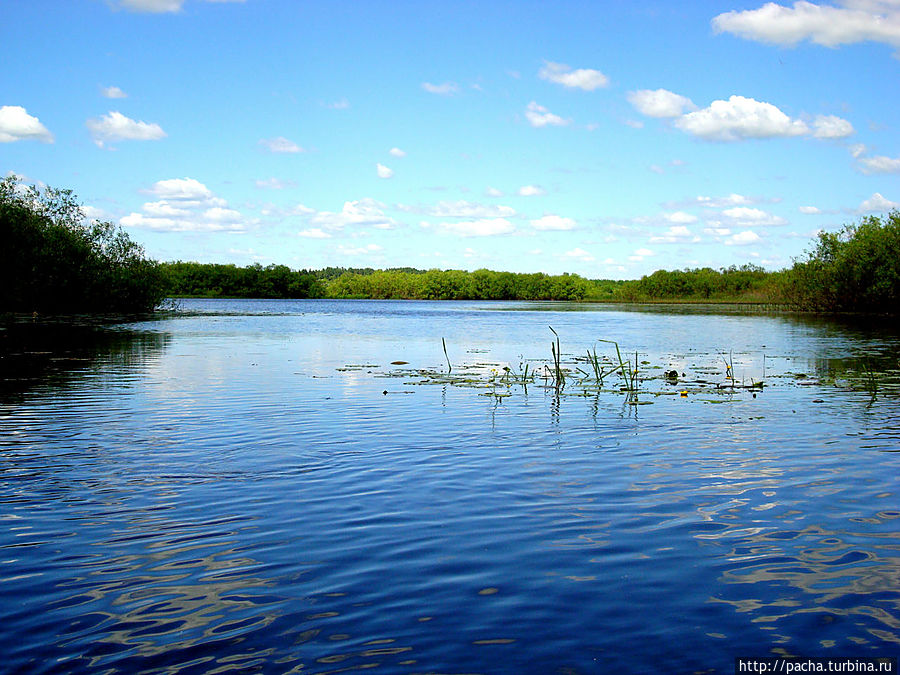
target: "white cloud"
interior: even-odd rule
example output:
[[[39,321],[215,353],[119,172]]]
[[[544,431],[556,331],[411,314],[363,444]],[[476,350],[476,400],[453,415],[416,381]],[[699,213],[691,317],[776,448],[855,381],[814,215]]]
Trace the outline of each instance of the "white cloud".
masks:
[[[0,143],[13,142],[21,140],[37,140],[47,143],[54,143],[53,134],[48,131],[37,117],[31,116],[23,106],[2,106],[0,110]]]
[[[111,99],[120,99],[127,98],[127,94],[123,90],[116,86],[101,88],[101,92],[104,97]]]
[[[800,206],[798,209],[800,213],[806,214],[807,215],[811,215],[820,214],[821,210],[817,207],[813,206]]]
[[[817,115],[813,123],[813,136],[822,139],[834,139],[845,138],[856,132],[850,122],[839,117],[831,115]]]
[[[862,202],[857,210],[861,213],[865,213],[889,211],[900,208],[900,203],[888,200],[879,193],[876,192],[868,199]]]
[[[259,144],[265,147],[272,153],[300,153],[304,152],[304,149],[292,141],[284,137],[281,136],[270,139],[260,139]]]
[[[686,224],[695,223],[698,219],[696,216],[682,211],[675,211],[677,212],[668,213],[663,216],[666,220],[673,223]]]
[[[337,252],[343,255],[353,256],[366,255],[379,252],[383,250],[383,247],[377,244],[369,244],[363,247],[347,247],[343,245],[338,245]]]
[[[339,100],[325,105],[327,108],[335,110],[344,110],[350,108],[350,103],[345,97]]]
[[[310,224],[328,230],[341,230],[347,227],[372,227],[378,229],[393,229],[397,224],[395,220],[385,215],[384,210],[385,205],[373,199],[366,198],[364,199],[345,202],[340,212],[321,211],[314,214],[309,218]]]
[[[149,13],[176,13],[182,10],[185,0],[109,0],[110,4],[115,7],[120,7],[130,11]],[[242,3],[246,0],[204,0],[210,3]]]
[[[240,221],[242,217],[241,213],[235,210],[216,206],[208,209],[203,213],[203,219],[211,222],[224,223],[234,223]]]
[[[641,90],[629,92],[627,96],[628,101],[641,113],[649,117],[666,118],[681,116],[687,110],[696,110],[697,106],[688,98],[664,89],[655,90]]]
[[[296,182],[289,180],[285,180],[273,177],[266,179],[259,179],[255,181],[256,188],[280,190],[296,186]]]
[[[503,205],[486,205],[462,200],[457,201],[441,201],[431,206],[416,206],[398,205],[398,209],[408,212],[419,213],[434,217],[467,218],[496,218],[511,217],[516,215],[516,211],[511,207]]]
[[[733,193],[724,197],[697,196],[696,202],[703,206],[711,208],[722,208],[726,206],[743,205],[752,204],[753,200],[743,195]]]
[[[485,191],[486,196],[490,197],[497,198],[504,196],[504,193],[500,190],[496,188],[489,186]]]
[[[407,153],[401,149],[393,146],[389,152],[389,154],[395,157],[400,158],[405,157]]]
[[[754,244],[762,240],[754,231],[746,230],[733,235],[723,243],[727,245],[735,245],[740,246]]]
[[[304,238],[322,239],[331,238],[332,235],[324,231],[320,228],[311,228],[299,232],[297,236],[306,237]]]
[[[246,230],[249,221],[237,210],[228,208],[225,200],[215,196],[205,185],[195,179],[185,178],[162,180],[157,182],[144,192],[158,196],[158,201],[144,203],[141,212],[134,212],[120,219],[120,224],[127,227],[133,227],[165,232],[242,232]]]
[[[567,251],[563,255],[566,257],[576,259],[583,262],[594,262],[596,259],[591,253],[581,248],[577,248]]]
[[[533,185],[527,185],[519,188],[517,192],[521,196],[540,196],[546,194],[546,191],[542,187]]]
[[[146,192],[165,200],[171,199],[178,200],[207,200],[213,197],[212,193],[203,183],[191,178],[176,179],[159,180]]]
[[[859,162],[862,172],[868,174],[877,173],[900,173],[900,158],[892,158],[885,156],[874,156],[876,157],[860,158]]]
[[[117,111],[112,111],[99,118],[89,119],[86,123],[95,144],[102,148],[109,142],[124,140],[159,140],[168,136],[159,125],[154,123],[148,123],[131,119]]]
[[[809,128],[803,121],[792,119],[774,105],[741,96],[733,95],[728,101],[720,100],[713,101],[707,108],[686,114],[675,121],[675,126],[686,132],[703,139],[715,141],[737,141],[745,139],[757,139],[798,136],[809,133]]]
[[[573,230],[577,228],[577,224],[574,219],[557,215],[549,214],[537,219],[531,220],[530,223],[534,229],[544,231],[552,230],[557,231]]]
[[[685,242],[691,239],[698,240],[692,232],[685,225],[672,225],[664,234],[651,237],[650,240],[651,243],[678,243]]]
[[[190,210],[183,207],[176,206],[165,200],[145,203],[142,208],[144,214],[154,217],[162,218],[175,217],[183,217],[190,214]]]
[[[587,91],[592,91],[609,85],[609,78],[600,71],[592,69],[580,69],[572,70],[570,66],[560,63],[546,62],[539,72],[539,78],[571,88],[577,88]]]
[[[744,38],[777,45],[792,46],[804,40],[809,40],[817,44],[830,47],[866,41],[880,42],[900,47],[900,6],[893,0],[844,1],[842,7],[816,4],[800,0],[790,8],[771,2],[756,10],[733,11],[718,15],[711,21],[715,32],[728,32]]]
[[[656,254],[652,250],[645,248],[641,248],[634,251],[633,254],[628,257],[628,260],[632,262],[640,262],[644,260],[644,258],[653,256]]]
[[[459,92],[459,86],[453,82],[446,82],[439,84],[435,84],[428,82],[424,82],[420,85],[424,91],[434,94],[446,96],[450,96]]]
[[[491,236],[507,234],[514,232],[515,228],[509,221],[503,218],[494,218],[490,219],[481,219],[470,221],[447,223],[440,223],[433,226],[450,233],[466,237],[472,237]],[[423,227],[433,227],[428,223],[423,223]]]
[[[178,12],[181,10],[185,0],[119,0],[119,6],[131,11],[153,13],[165,13]]]
[[[761,209],[740,206],[726,209],[722,213],[728,218],[733,220],[739,225],[743,224],[747,225],[764,226],[769,225],[774,226],[787,224],[786,220]]]
[[[526,108],[525,116],[532,126],[538,128],[546,126],[565,126],[571,123],[571,121],[549,112],[546,108],[538,104],[534,101],[531,101]]]
[[[379,178],[386,179],[392,178],[394,174],[394,171],[386,166],[377,162],[376,167],[377,174]]]

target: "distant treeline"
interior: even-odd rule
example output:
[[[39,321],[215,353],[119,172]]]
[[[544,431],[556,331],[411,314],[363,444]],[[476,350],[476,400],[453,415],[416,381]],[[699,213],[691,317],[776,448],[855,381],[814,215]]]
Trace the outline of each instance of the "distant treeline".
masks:
[[[178,297],[336,298],[459,300],[554,300],[581,301],[586,299],[613,298],[615,290],[623,283],[614,281],[592,282],[576,275],[523,274],[482,269],[471,272],[456,270],[423,270],[404,268],[386,270],[330,268],[315,271],[291,269],[282,265],[240,267],[233,265],[176,262],[162,264],[161,269],[171,295]]]
[[[162,303],[167,293],[157,263],[145,258],[143,249],[129,238],[124,231],[108,222],[88,221],[71,191],[36,187],[22,188],[16,177],[11,175],[0,180],[0,312],[83,313],[132,313],[152,310]]]
[[[502,272],[480,269],[472,272],[457,270],[421,270],[410,268],[379,270],[368,268],[328,268],[321,270],[294,270],[282,265],[240,267],[233,265],[176,262],[162,264],[161,269],[171,295],[179,297],[331,298],[459,300],[544,300],[630,302],[674,301],[765,302],[774,274],[752,265],[715,270],[708,268],[677,271],[659,271],[635,281],[591,280],[572,274],[555,275]]]
[[[752,264],[716,269],[659,270],[636,280],[623,281],[588,279],[572,274],[555,275],[500,272],[483,269],[473,271],[402,268],[379,270],[368,268],[327,268],[320,270],[294,270],[282,265],[240,267],[229,265],[182,262],[161,264],[160,268],[171,296],[292,298],[345,298],[460,300],[561,300],[568,301],[749,303],[776,305],[807,311],[900,314],[900,212],[895,211],[882,218],[871,216],[836,233],[819,233],[815,247],[789,269],[771,272]]]
[[[894,211],[883,217],[870,216],[835,233],[819,233],[813,249],[787,269],[772,273],[752,264],[718,269],[660,270],[633,281],[589,279],[574,274],[514,273],[481,269],[473,271],[402,268],[386,269],[330,267],[318,270],[294,270],[284,265],[250,266],[188,262],[159,263],[145,257],[143,249],[121,229],[108,222],[88,221],[71,191],[20,186],[15,176],[6,176],[0,185],[0,312],[111,313],[150,311],[171,297],[432,299],[436,300],[538,300],[636,302],[726,302],[776,304],[807,311],[900,314],[900,212]]]

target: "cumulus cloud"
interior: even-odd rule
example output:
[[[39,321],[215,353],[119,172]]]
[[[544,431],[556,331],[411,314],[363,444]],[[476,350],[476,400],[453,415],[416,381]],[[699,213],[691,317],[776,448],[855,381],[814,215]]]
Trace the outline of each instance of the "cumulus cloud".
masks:
[[[696,222],[698,218],[691,214],[681,211],[664,214],[663,217],[669,222],[681,224],[688,224]]]
[[[282,153],[291,154],[304,152],[304,149],[292,141],[282,136],[269,139],[261,139],[258,143],[273,153]]]
[[[452,96],[459,92],[459,86],[454,82],[446,82],[439,84],[435,84],[428,82],[423,82],[420,88],[429,93],[445,96]]]
[[[369,245],[358,247],[350,247],[343,245],[338,245],[337,252],[342,255],[353,256],[367,255],[379,252],[383,250],[383,247],[377,244],[367,244]]]
[[[754,202],[750,198],[733,192],[732,194],[722,197],[697,196],[696,200],[697,204],[711,208],[723,208],[727,206],[744,205],[752,204]]]
[[[457,201],[441,201],[431,206],[420,206],[398,205],[398,209],[408,212],[419,213],[434,217],[463,218],[502,218],[516,216],[516,211],[512,207],[501,205],[488,205],[462,200]]]
[[[526,196],[524,197],[535,196],[540,196],[546,194],[546,190],[539,186],[533,185],[527,185],[519,188],[517,192],[520,196]]]
[[[111,4],[115,1],[114,7],[120,7],[130,11],[146,13],[175,13],[180,12],[184,4],[185,0],[110,0]],[[205,0],[206,2],[215,3],[231,3],[229,2],[241,3],[246,0]]]
[[[575,248],[564,253],[563,256],[569,258],[578,260],[584,262],[594,262],[596,259],[591,253],[581,248]]]
[[[650,238],[650,243],[682,243],[691,240],[695,241],[699,240],[690,229],[683,225],[672,225],[666,232],[661,235],[657,235]]]
[[[698,107],[688,98],[664,89],[655,90],[640,90],[629,92],[627,96],[628,101],[641,113],[647,116],[657,118],[664,118],[679,117],[687,110],[694,111]]]
[[[101,117],[87,120],[86,125],[95,144],[102,149],[108,143],[123,140],[159,140],[168,136],[159,125],[154,123],[148,123],[131,119],[117,111],[112,111]]]
[[[634,252],[628,259],[633,262],[640,262],[645,258],[654,256],[655,252],[649,249],[645,248],[641,248],[634,251]]]
[[[122,99],[127,98],[127,94],[123,90],[116,86],[101,88],[101,92],[104,97],[111,99]]]
[[[161,199],[182,200],[207,200],[213,197],[212,192],[201,182],[191,178],[187,178],[161,180],[156,182],[152,187],[144,191]]]
[[[806,214],[807,215],[811,215],[820,214],[821,210],[817,207],[813,206],[800,206],[798,209],[800,213]]]
[[[504,196],[504,193],[500,190],[496,188],[489,186],[485,191],[486,196],[490,197],[497,198]]]
[[[296,182],[294,181],[280,179],[273,177],[266,179],[257,179],[255,182],[256,188],[280,190],[296,186]]]
[[[856,132],[850,122],[839,117],[831,115],[817,115],[813,123],[813,136],[822,139],[839,139],[848,137]]]
[[[143,192],[158,197],[157,201],[145,203],[140,212],[134,212],[120,219],[120,224],[127,227],[133,227],[165,232],[241,232],[246,230],[247,222],[242,213],[234,209],[228,208],[226,201],[216,196],[201,182],[191,178],[160,180]]]
[[[876,192],[868,199],[862,202],[857,210],[861,213],[884,212],[900,208],[900,203],[889,200],[879,193]]]
[[[565,119],[557,115],[552,113],[546,108],[538,104],[534,101],[531,101],[526,108],[525,117],[532,126],[538,128],[546,126],[565,126],[571,123],[571,120]]]
[[[684,131],[705,140],[718,141],[737,141],[747,139],[758,139],[799,136],[809,133],[809,127],[801,120],[792,119],[772,104],[741,96],[733,95],[728,101],[720,100],[713,101],[707,108],[683,115],[674,122],[675,126]]]
[[[787,224],[787,221],[764,210],[760,209],[740,206],[723,210],[722,214],[739,225],[744,224],[758,226],[774,226]]]
[[[435,227],[448,233],[454,234],[465,237],[473,237],[492,236],[508,234],[515,231],[514,225],[506,219],[502,218],[493,218],[489,219],[481,219],[469,221],[455,222],[445,222],[434,225],[427,223],[422,223],[423,227]]]
[[[376,171],[379,178],[386,179],[392,178],[394,174],[394,171],[388,167],[377,162],[376,167]]]
[[[591,91],[608,86],[609,78],[600,71],[592,69],[580,69],[572,70],[570,66],[560,63],[546,62],[539,72],[539,78],[559,84],[569,88],[577,88],[587,91]]]
[[[21,140],[36,140],[47,143],[54,143],[53,134],[49,132],[37,117],[31,116],[23,106],[2,106],[0,110],[0,142],[13,142]]]
[[[401,149],[394,146],[388,153],[394,157],[401,158],[405,157],[407,153]]]
[[[185,0],[119,0],[118,6],[131,11],[150,13],[167,13],[178,12],[181,10]]]
[[[395,228],[398,222],[384,213],[385,205],[377,200],[366,198],[364,199],[345,202],[340,212],[319,211],[309,216],[309,224],[326,230],[339,231],[349,227],[363,228],[368,227],[385,230]]]
[[[861,158],[858,160],[862,171],[867,174],[878,173],[900,173],[900,158],[893,158],[885,156],[873,156],[875,157]]]
[[[793,46],[804,40],[829,47],[868,41],[885,43],[896,47],[900,45],[900,6],[893,0],[846,1],[841,3],[843,7],[816,4],[801,0],[788,7],[771,2],[755,10],[733,11],[718,15],[711,21],[715,32],[728,32],[743,38],[783,46]]]
[[[727,245],[734,245],[741,246],[754,244],[761,241],[761,237],[751,230],[746,230],[735,234],[728,238],[724,243]]]
[[[577,228],[577,224],[574,219],[557,215],[549,214],[537,219],[531,220],[530,223],[534,229],[544,231],[559,231],[572,230]]]
[[[298,233],[298,236],[305,237],[305,238],[322,239],[331,238],[332,235],[324,231],[320,228],[309,228]]]

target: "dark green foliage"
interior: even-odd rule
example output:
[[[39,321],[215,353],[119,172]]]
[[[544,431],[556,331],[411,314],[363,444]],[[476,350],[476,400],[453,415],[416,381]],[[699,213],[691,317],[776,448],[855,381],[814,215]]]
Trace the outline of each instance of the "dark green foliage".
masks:
[[[99,222],[88,223],[73,193],[67,190],[29,188],[20,190],[14,176],[7,176],[0,184],[0,311],[56,313],[139,312],[153,310],[166,297],[157,263],[146,259],[142,248],[130,239],[125,232],[109,223]]]
[[[767,299],[766,287],[770,284],[771,273],[758,266],[747,264],[739,267],[733,266],[719,270],[708,268],[690,269],[669,271],[659,270],[636,281],[625,282],[618,290],[618,295],[621,300],[641,302],[650,300],[663,301],[732,301],[736,300],[761,302]]]
[[[264,267],[259,264],[246,267],[238,267],[232,264],[207,264],[180,261],[172,263],[162,263],[161,269],[168,293],[173,296],[260,298],[300,298],[321,297],[323,293],[321,285],[315,275],[306,271],[294,271],[283,265],[271,265]]]
[[[897,315],[900,311],[900,212],[893,211],[883,218],[872,216],[863,218],[858,224],[848,225],[836,233],[820,232],[814,249],[780,276],[780,290],[785,301],[800,309],[830,312],[852,312]]]

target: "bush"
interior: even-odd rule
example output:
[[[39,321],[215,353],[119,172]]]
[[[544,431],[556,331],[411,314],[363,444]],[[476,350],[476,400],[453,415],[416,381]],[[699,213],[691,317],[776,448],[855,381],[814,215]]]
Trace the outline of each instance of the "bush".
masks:
[[[836,233],[820,232],[815,248],[782,275],[781,291],[786,302],[800,309],[830,312],[854,312],[880,314],[896,314],[900,313],[900,229],[900,212],[894,211],[882,218],[871,216],[863,218],[858,224],[848,225]]]
[[[21,189],[15,176],[7,176],[0,184],[0,311],[58,313],[109,312],[113,313],[150,311],[160,305],[165,296],[162,280],[157,263],[146,259],[142,247],[132,241],[124,231],[107,222],[88,223],[72,191],[33,187]]]

